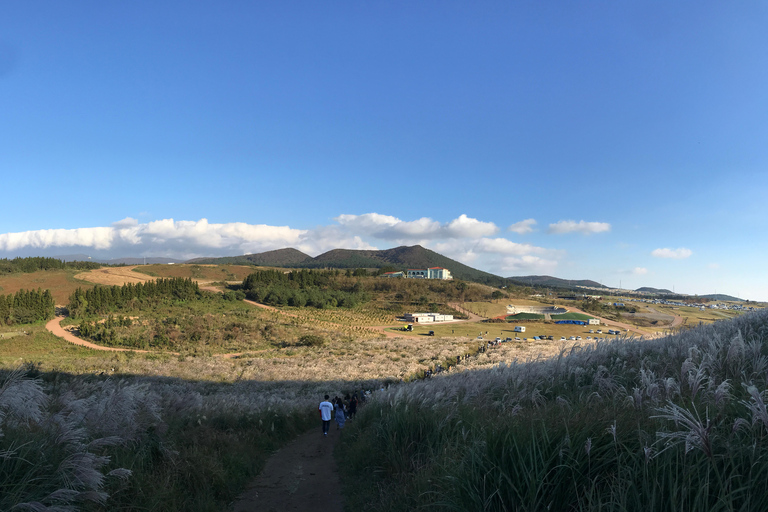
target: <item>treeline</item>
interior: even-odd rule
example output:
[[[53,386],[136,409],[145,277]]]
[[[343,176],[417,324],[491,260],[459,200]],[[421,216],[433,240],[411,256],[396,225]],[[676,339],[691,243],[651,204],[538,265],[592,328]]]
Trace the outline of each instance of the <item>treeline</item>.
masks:
[[[94,288],[85,290],[79,288],[71,295],[67,306],[70,316],[77,318],[89,315],[103,314],[124,307],[130,303],[134,306],[140,307],[147,301],[157,299],[170,299],[180,301],[193,300],[201,296],[198,284],[188,278],[163,278],[143,283],[106,287],[98,286]]]
[[[278,306],[313,307],[321,309],[339,307],[350,308],[370,300],[359,280],[338,280],[339,271],[324,272],[305,270],[286,272],[271,270],[264,270],[252,273],[243,280],[242,288],[248,299],[261,303]]]
[[[114,317],[113,315],[109,315],[106,320],[101,322],[97,321],[90,322],[86,321],[81,322],[79,326],[79,335],[82,337],[92,339],[97,342],[114,343],[117,338],[115,330],[116,327],[130,327],[133,323],[132,318],[121,316]]]
[[[20,290],[14,294],[4,295],[0,294],[0,324],[6,325],[21,324],[27,324],[42,320],[47,320],[53,317],[55,313],[55,307],[54,300],[49,290],[39,290]]]
[[[0,274],[21,273],[30,273],[42,270],[51,270],[70,269],[87,270],[99,268],[103,265],[95,262],[85,261],[78,261],[66,262],[59,259],[47,257],[24,257],[26,258],[0,259]]]

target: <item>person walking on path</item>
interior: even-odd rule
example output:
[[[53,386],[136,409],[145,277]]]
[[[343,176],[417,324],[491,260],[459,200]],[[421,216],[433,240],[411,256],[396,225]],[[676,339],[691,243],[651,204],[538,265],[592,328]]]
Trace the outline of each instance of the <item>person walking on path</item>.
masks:
[[[327,436],[330,424],[332,411],[333,411],[334,407],[332,403],[328,401],[329,399],[329,395],[324,395],[324,401],[320,403],[319,408],[320,413],[322,422],[322,427],[323,435]]]
[[[335,418],[337,425],[337,430],[343,429],[345,422],[346,418],[344,405],[343,400],[339,399],[336,404],[335,409],[336,413],[335,414]]]

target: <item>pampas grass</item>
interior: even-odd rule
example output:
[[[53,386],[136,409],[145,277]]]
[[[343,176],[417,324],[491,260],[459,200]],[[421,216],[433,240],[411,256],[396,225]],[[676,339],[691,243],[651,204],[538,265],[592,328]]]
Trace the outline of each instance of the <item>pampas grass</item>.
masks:
[[[764,488],[768,470],[768,371],[768,312],[763,311],[653,340],[625,339],[579,347],[564,348],[556,357],[525,362],[515,361],[480,370],[452,372],[423,381],[391,387],[369,406],[345,434],[342,457],[349,462],[350,474],[373,474],[370,484],[348,489],[352,504],[378,503],[372,510],[429,508],[445,510],[768,510],[768,496]]]

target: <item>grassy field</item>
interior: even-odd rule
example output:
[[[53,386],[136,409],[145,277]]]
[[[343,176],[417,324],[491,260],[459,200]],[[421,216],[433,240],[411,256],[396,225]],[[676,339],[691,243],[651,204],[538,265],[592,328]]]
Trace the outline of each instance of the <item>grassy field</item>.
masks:
[[[426,337],[429,331],[435,331],[435,336],[442,337],[458,336],[474,338],[481,334],[486,340],[492,340],[496,337],[504,338],[508,337],[533,338],[534,336],[551,335],[557,338],[575,336],[597,336],[589,333],[590,328],[595,329],[601,329],[607,333],[608,327],[600,326],[559,325],[552,322],[536,321],[526,321],[518,324],[510,323],[489,323],[485,322],[475,323],[462,322],[458,323],[453,323],[414,325],[413,335]],[[521,325],[526,327],[526,333],[514,333],[514,325]]]
[[[768,509],[765,481],[768,475],[768,418],[764,404],[768,393],[768,340],[765,329],[768,317],[765,311],[726,322],[706,325],[657,340],[640,342],[623,340],[565,350],[560,356],[530,364],[506,364],[476,371],[461,371],[391,388],[367,407],[345,434],[340,452],[348,507],[377,511],[404,510],[521,510],[638,511],[721,510],[760,511]],[[730,384],[736,374],[743,385]]]
[[[686,331],[675,339],[611,345],[587,341],[589,327],[527,320],[525,333],[514,333],[514,323],[468,322],[416,326],[414,332],[386,338],[378,326],[404,325],[393,320],[409,299],[440,298],[427,282],[410,287],[370,279],[365,284],[393,300],[375,300],[351,309],[282,308],[276,311],[207,293],[200,301],[159,303],[151,308],[115,312],[133,319],[123,334],[135,341],[161,340],[165,353],[104,352],[73,346],[47,332],[42,324],[0,327],[0,397],[29,397],[15,405],[1,402],[4,418],[26,418],[25,422],[1,422],[0,453],[18,469],[0,474],[0,509],[10,509],[19,502],[43,500],[60,486],[75,485],[83,499],[102,491],[110,495],[105,505],[45,502],[91,510],[223,510],[260,468],[269,453],[315,422],[319,396],[393,385],[350,430],[342,467],[350,471],[351,505],[373,510],[453,509],[466,510],[547,509],[541,496],[567,500],[578,488],[583,510],[598,509],[605,489],[643,504],[630,510],[693,509],[680,497],[689,489],[705,488],[719,499],[732,499],[718,492],[709,461],[717,459],[726,480],[764,481],[766,475],[759,407],[751,418],[742,413],[755,395],[735,382],[758,383],[764,398],[765,352],[760,323],[716,323],[698,339]],[[679,416],[677,422],[653,419],[669,400],[687,407],[694,403],[715,417],[714,456],[702,457],[695,437],[692,453],[665,449],[658,433],[684,436],[678,426],[697,416]],[[51,288],[58,302],[64,302],[75,288],[91,286],[73,279],[73,272],[61,271],[2,277],[3,294],[23,288]],[[238,280],[248,267],[147,265],[157,277],[187,277],[205,281]],[[88,484],[71,484],[76,476],[54,471],[73,452],[89,463],[77,470],[105,476]],[[474,354],[447,373],[425,381],[412,380],[418,373],[466,354]],[[486,317],[507,305],[539,302],[504,299],[463,304]],[[676,486],[675,466],[690,476],[671,492],[646,486],[633,495],[630,486],[649,481]],[[54,424],[83,438],[55,453],[40,448],[62,440]],[[697,324],[736,312],[673,310]],[[504,343],[477,353],[486,340],[519,336],[530,341]],[[306,335],[319,336],[323,343],[302,343]],[[528,494],[512,497],[509,482]],[[531,341],[542,334],[556,337],[554,342]],[[559,337],[582,336],[581,342],[560,342]],[[121,468],[134,472],[124,480],[119,477]],[[734,506],[741,510],[762,510],[756,506]],[[738,412],[743,423],[728,423]],[[109,463],[100,463],[97,455],[110,456]],[[733,465],[722,455],[731,449]],[[707,384],[695,380],[704,371]],[[624,455],[610,459],[611,449]],[[656,473],[645,479],[643,468]],[[611,424],[618,432],[611,442]]]
[[[78,287],[85,288],[93,287],[93,284],[73,278],[81,271],[73,270],[50,270],[48,271],[40,271],[32,273],[24,273],[5,275],[0,277],[0,293],[5,294],[15,293],[21,289],[36,289],[38,288],[50,290],[57,304],[63,304],[67,302],[70,296]]]
[[[169,278],[176,277],[189,278],[199,281],[241,281],[251,273],[255,271],[256,267],[240,265],[210,265],[188,264],[177,264],[171,265],[152,264],[148,265],[141,265],[134,268],[133,271],[155,277]]]
[[[691,307],[676,307],[657,305],[655,306],[661,312],[684,317],[684,325],[697,325],[699,322],[704,323],[710,323],[722,320],[726,320],[740,316],[745,313],[733,310],[720,310],[706,309],[702,311],[697,308]]]

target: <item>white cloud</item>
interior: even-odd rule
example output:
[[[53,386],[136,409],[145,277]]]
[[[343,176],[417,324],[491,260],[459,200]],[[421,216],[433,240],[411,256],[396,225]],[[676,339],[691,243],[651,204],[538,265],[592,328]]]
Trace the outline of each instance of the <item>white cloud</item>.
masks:
[[[138,220],[131,217],[126,217],[126,218],[116,222],[112,224],[113,227],[120,228],[127,228],[134,227],[138,225]]]
[[[610,223],[598,222],[587,222],[583,220],[578,222],[571,220],[563,220],[549,225],[548,233],[553,234],[563,234],[575,232],[587,235],[597,233],[606,232],[610,231],[611,227]]]
[[[517,233],[521,235],[529,233],[534,231],[533,225],[534,227],[537,223],[535,219],[530,218],[516,223],[508,227],[508,231]]]
[[[637,275],[645,275],[648,273],[648,269],[647,268],[639,267],[635,267],[631,272],[632,274]]]
[[[717,270],[720,269],[720,265],[717,263],[710,263],[709,265],[708,263],[708,268],[713,270]]]
[[[510,255],[521,255],[537,253],[540,254],[548,252],[548,250],[543,248],[534,246],[529,244],[524,244],[516,243],[504,238],[483,238],[477,242],[476,247],[481,252],[505,254]]]
[[[404,221],[395,217],[373,213],[360,215],[343,214],[333,219],[341,225],[362,235],[367,235],[383,240],[398,240],[402,241],[427,240],[450,238],[476,238],[496,233],[498,229],[495,224],[474,219],[463,214],[456,219],[444,224],[426,217],[413,221]]]
[[[514,273],[537,274],[553,274],[559,263],[554,260],[550,260],[531,255],[525,256],[515,256],[503,258],[501,268],[507,273],[507,277],[511,277]]]
[[[685,248],[669,249],[671,248],[660,248],[652,251],[651,255],[658,258],[677,259],[684,259],[690,257],[692,254],[692,250]]]
[[[202,256],[219,256],[257,253],[292,246],[312,256],[337,248],[364,250],[376,250],[378,241],[387,248],[397,243],[410,245],[419,244],[466,264],[495,273],[505,272],[509,269],[553,269],[565,252],[516,242],[500,237],[490,237],[498,231],[495,224],[461,215],[452,221],[441,223],[425,217],[409,222],[396,217],[374,213],[362,215],[339,215],[333,224],[306,229],[238,222],[228,223],[211,223],[207,219],[191,220],[160,219],[143,223],[128,217],[106,227],[42,230],[19,233],[0,234],[0,253],[61,255],[76,252],[84,252],[96,258],[107,258],[125,256],[161,256],[184,259]]]
[[[293,229],[286,226],[253,225],[244,223],[212,224],[205,219],[197,221],[177,221],[166,219],[140,224],[124,220],[107,227],[44,230],[0,234],[0,251],[10,252],[25,249],[64,249],[77,248],[111,252],[122,251],[134,254],[159,253],[181,257],[238,252],[248,249],[270,250],[298,245],[307,234],[306,230]]]
[[[476,238],[495,234],[498,230],[497,226],[493,223],[489,222],[483,222],[476,219],[467,217],[464,213],[460,217],[448,223],[444,228],[445,235],[452,238]]]

